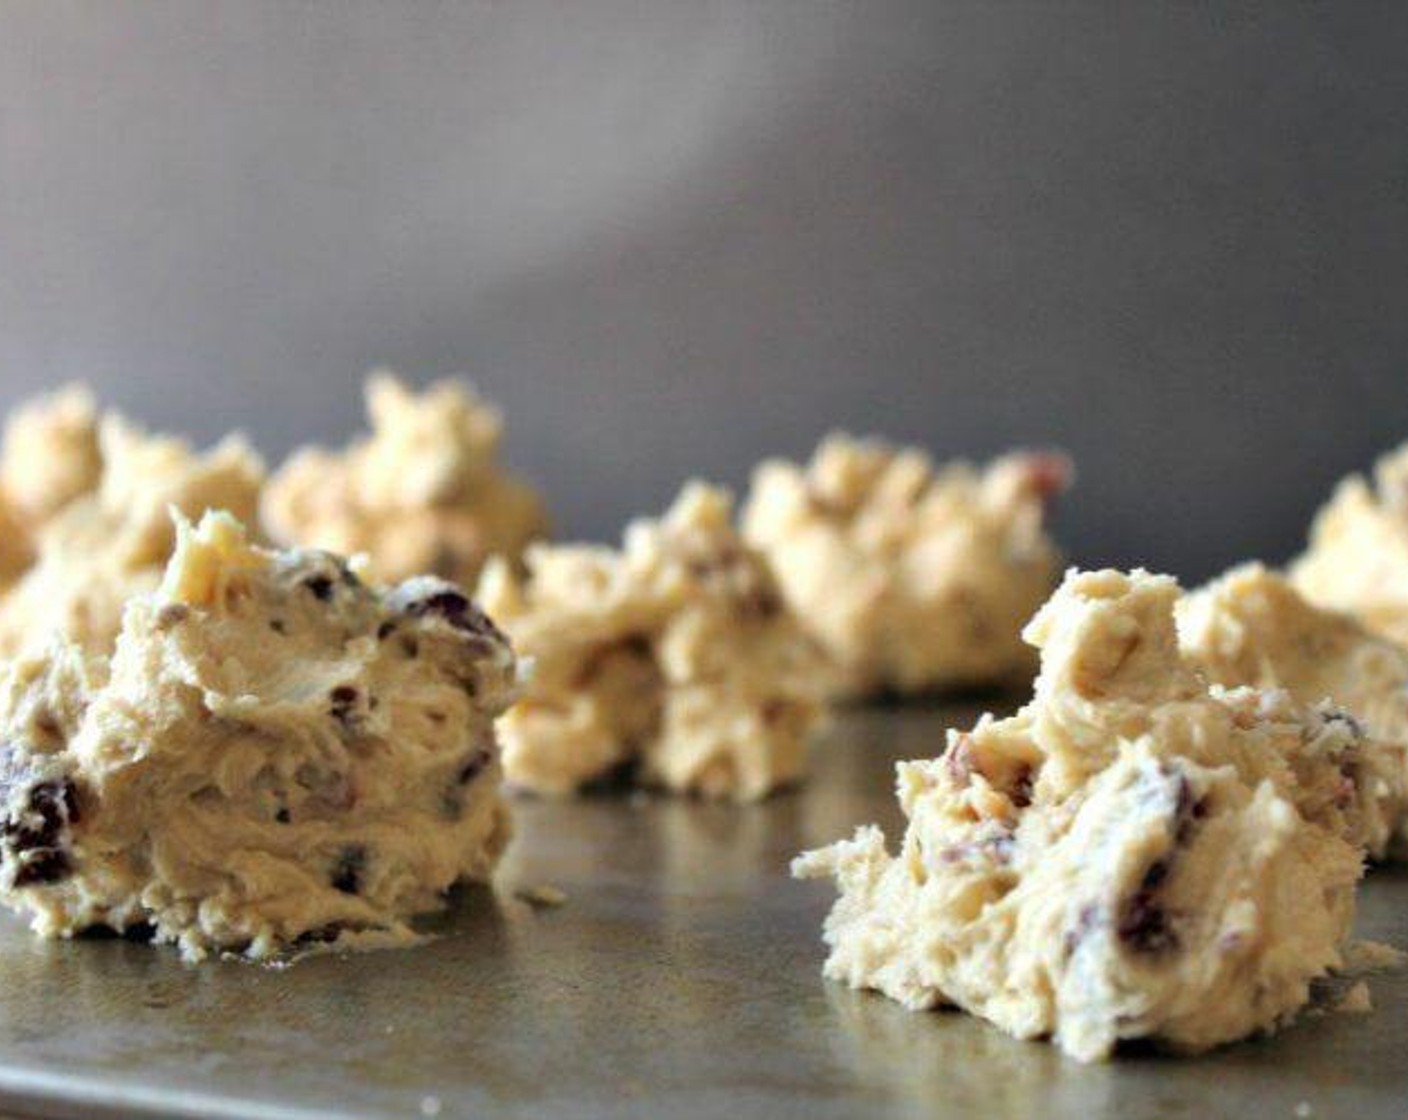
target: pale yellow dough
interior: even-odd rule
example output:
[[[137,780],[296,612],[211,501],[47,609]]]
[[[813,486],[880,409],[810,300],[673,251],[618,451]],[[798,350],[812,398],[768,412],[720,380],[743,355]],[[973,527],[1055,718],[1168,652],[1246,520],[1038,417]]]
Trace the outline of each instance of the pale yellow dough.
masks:
[[[23,522],[6,495],[0,489],[0,595],[14,585],[33,562],[35,553],[29,526]]]
[[[98,409],[92,394],[85,386],[74,384],[25,402],[6,419],[0,453],[0,485],[21,518],[31,526],[41,525],[69,503],[98,487],[102,472]]]
[[[1060,574],[1060,553],[1043,529],[1047,504],[1068,481],[1070,464],[1058,455],[1017,453],[1000,458],[981,471],[961,462],[937,469],[923,451],[834,434],[823,441],[806,467],[775,459],[758,466],[743,517],[744,536],[769,556],[790,605],[829,654],[834,666],[832,691],[842,696],[864,696],[889,691],[905,694],[1028,681],[1036,662],[1020,638],[1021,629],[1055,584]]]
[[[899,766],[899,798],[909,823],[900,853],[891,857],[876,827],[795,861],[795,875],[835,877],[842,895],[826,923],[827,975],[854,986],[878,989],[914,1009],[954,1003],[1020,1038],[1053,1037],[1064,1050],[1083,1061],[1106,1057],[1121,1039],[1151,1039],[1178,1050],[1197,1051],[1280,1025],[1308,1001],[1310,981],[1341,965],[1369,823],[1355,779],[1366,744],[1354,722],[1294,703],[1285,692],[1209,687],[1178,648],[1174,617],[1178,588],[1168,577],[1073,572],[1025,631],[1042,656],[1033,700],[1011,719],[984,718],[968,733],[951,732],[942,757]]]
[[[535,666],[526,696],[503,720],[504,761],[509,782],[541,793],[565,794],[629,766],[641,782],[673,790],[749,801],[797,780],[804,771],[806,740],[822,714],[818,699],[821,656],[787,611],[764,558],[743,544],[731,525],[731,503],[725,492],[696,483],[688,485],[661,521],[636,521],[626,531],[623,550],[584,546],[535,546],[527,552],[525,575],[500,559],[490,564],[480,585],[479,598]]]
[[[177,549],[157,589],[130,601],[111,661],[58,638],[47,652],[10,661],[0,679],[0,799],[0,901],[29,915],[36,932],[65,937],[90,927],[148,927],[193,959],[221,949],[261,958],[304,944],[381,935],[383,940],[407,940],[411,916],[440,907],[442,893],[458,880],[488,877],[508,836],[492,720],[510,703],[515,685],[515,660],[506,640],[454,585],[425,576],[384,591],[369,588],[336,556],[314,552],[273,553],[250,545],[241,526],[226,514],[210,514],[197,529],[181,521]]]
[[[155,588],[174,545],[170,508],[196,518],[208,509],[226,509],[244,522],[254,518],[264,473],[262,462],[243,439],[233,436],[201,454],[179,439],[142,433],[114,415],[100,424],[102,470],[97,489],[68,502],[38,533],[38,559],[0,602],[0,656],[44,648],[54,632],[62,632],[87,651],[109,652],[120,626],[125,601]]]
[[[388,374],[370,377],[365,394],[373,433],[340,452],[308,447],[294,454],[270,481],[263,502],[263,520],[271,536],[282,544],[324,548],[347,554],[366,553],[376,577],[392,581],[427,572],[472,585],[489,556],[501,554],[517,560],[528,542],[547,533],[544,504],[531,486],[505,473],[497,461],[503,426],[501,415],[461,383],[442,380],[418,394]]]
[[[1315,604],[1356,615],[1368,628],[1408,646],[1408,443],[1377,461],[1372,482],[1358,474],[1342,480],[1330,500],[1317,515],[1311,528],[1309,548],[1291,567],[1291,578],[1299,590]]]
[[[23,403],[6,420],[0,450],[0,591],[10,587],[35,560],[37,536],[45,524],[66,505],[96,488],[101,474],[97,408],[91,393],[83,386],[71,385]]]
[[[1222,685],[1285,689],[1298,701],[1311,704],[1328,701],[1364,725],[1371,739],[1358,759],[1371,829],[1365,839],[1370,856],[1383,857],[1391,846],[1400,847],[1408,817],[1408,650],[1372,633],[1351,616],[1313,606],[1284,577],[1254,563],[1237,568],[1179,602],[1178,619],[1181,646],[1192,662],[1209,680]]]

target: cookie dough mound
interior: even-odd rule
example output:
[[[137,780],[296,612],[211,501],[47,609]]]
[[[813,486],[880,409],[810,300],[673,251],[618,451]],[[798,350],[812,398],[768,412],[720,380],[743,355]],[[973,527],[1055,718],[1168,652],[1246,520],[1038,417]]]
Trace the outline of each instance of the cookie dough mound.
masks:
[[[109,652],[120,628],[123,608],[129,597],[154,590],[174,545],[170,508],[196,518],[209,509],[225,509],[242,520],[253,519],[264,474],[262,462],[243,439],[235,435],[201,454],[177,438],[144,434],[114,416],[101,424],[103,474],[97,490],[68,504],[40,533],[38,560],[0,603],[0,655],[42,649],[57,630],[88,651]]]
[[[35,530],[70,502],[96,489],[102,473],[98,410],[91,392],[86,387],[74,384],[24,403],[7,418],[0,450],[0,489],[6,494],[19,521]]]
[[[96,486],[101,470],[101,458],[98,446],[96,406],[90,393],[81,386],[74,385],[24,403],[7,418],[0,448],[0,592],[12,586],[36,558],[36,535],[58,510]]]
[[[367,587],[342,560],[321,552],[272,553],[250,545],[239,522],[222,513],[207,515],[197,530],[179,521],[177,549],[157,590],[130,602],[113,657],[89,657],[61,638],[46,654],[12,661],[0,679],[0,798],[0,901],[29,915],[36,932],[63,937],[90,927],[147,928],[194,959],[222,949],[262,958],[299,944],[378,935],[383,939],[409,939],[408,918],[439,907],[442,893],[456,881],[488,877],[508,836],[492,722],[512,698],[516,665],[507,641],[455,586],[424,576],[383,592]]]
[[[1372,630],[1408,646],[1408,443],[1377,461],[1372,484],[1360,474],[1345,478],[1313,522],[1308,550],[1291,567],[1291,578],[1299,590],[1317,605],[1353,614]]]
[[[583,546],[533,546],[527,553],[525,575],[501,559],[490,563],[480,587],[480,599],[534,664],[532,684],[502,724],[506,773],[512,784],[559,795],[632,767],[642,783],[714,797],[753,800],[798,779],[804,770],[806,739],[822,713],[817,699],[821,657],[786,609],[765,560],[742,543],[731,525],[731,502],[724,492],[694,482],[659,522],[641,520],[628,527],[622,551]]]
[[[909,694],[1028,680],[1036,664],[1019,631],[1058,581],[1061,560],[1057,549],[1043,530],[1047,505],[1069,480],[1070,462],[1053,454],[1011,454],[980,471],[960,462],[937,470],[924,452],[834,434],[823,441],[806,468],[775,459],[758,467],[743,518],[744,536],[769,555],[789,603],[835,662],[837,695],[862,696],[890,691]]]
[[[1300,595],[1285,578],[1255,563],[1234,570],[1179,602],[1178,623],[1183,650],[1208,679],[1222,685],[1285,689],[1299,702],[1313,704],[1327,700],[1364,725],[1371,739],[1357,762],[1366,772],[1359,778],[1370,826],[1365,842],[1370,856],[1382,858],[1408,825],[1408,650],[1369,632],[1351,616],[1317,608]]]
[[[263,505],[264,522],[271,536],[282,544],[326,548],[345,554],[366,553],[377,577],[391,581],[427,572],[472,585],[490,555],[501,554],[517,560],[527,542],[546,534],[546,518],[542,501],[530,486],[504,473],[496,461],[503,428],[501,415],[456,381],[437,382],[418,395],[388,374],[370,377],[365,395],[373,432],[339,453],[311,447],[296,453],[270,481]]]
[[[1146,1039],[1191,1052],[1276,1027],[1307,1002],[1310,981],[1338,966],[1351,923],[1365,821],[1351,773],[1366,743],[1353,722],[1295,704],[1285,692],[1209,687],[1180,654],[1173,619],[1178,590],[1171,578],[1108,572],[1072,574],[1026,629],[1042,658],[1034,699],[1013,718],[984,717],[969,733],[952,732],[939,759],[899,764],[899,798],[909,823],[900,854],[891,856],[877,827],[861,828],[853,839],[801,856],[792,867],[799,877],[834,876],[842,894],[826,923],[827,975],[854,986],[878,989],[914,1009],[955,1004],[1022,1038],[1050,1037],[1082,1061],[1105,1057],[1123,1039]]]
[[[21,518],[4,492],[0,489],[0,594],[12,587],[34,563],[35,553],[29,527]]]

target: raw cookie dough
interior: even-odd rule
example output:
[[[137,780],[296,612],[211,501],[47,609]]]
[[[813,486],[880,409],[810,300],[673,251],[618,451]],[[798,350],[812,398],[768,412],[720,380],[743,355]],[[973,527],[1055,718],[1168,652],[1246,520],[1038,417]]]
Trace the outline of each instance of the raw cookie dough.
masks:
[[[893,691],[905,694],[1029,680],[1036,664],[1019,631],[1059,579],[1061,555],[1043,530],[1047,504],[1069,482],[1069,461],[1052,454],[1010,454],[980,471],[960,462],[937,470],[924,452],[833,434],[823,441],[806,467],[775,459],[758,466],[743,517],[744,537],[768,554],[789,603],[835,662],[834,693],[853,697]]]
[[[0,489],[0,594],[12,587],[32,564],[34,559],[34,548],[28,528],[22,521],[5,494]]]
[[[35,560],[37,533],[61,508],[96,487],[101,470],[96,406],[90,392],[81,386],[72,385],[24,403],[7,418],[0,448],[0,591],[10,587]]]
[[[1298,702],[1313,704],[1327,699],[1363,724],[1372,740],[1359,757],[1371,827],[1366,843],[1370,856],[1383,857],[1408,823],[1408,650],[1369,632],[1351,616],[1317,608],[1296,592],[1287,579],[1256,564],[1247,564],[1182,599],[1177,612],[1181,648],[1210,681],[1223,685],[1286,689]]]
[[[0,656],[44,648],[53,632],[61,631],[89,652],[109,652],[121,624],[123,606],[130,597],[156,587],[175,541],[169,507],[195,518],[208,509],[225,509],[244,521],[255,517],[264,465],[241,437],[230,437],[202,454],[177,438],[144,434],[114,416],[101,422],[102,476],[97,491],[70,502],[39,534],[37,562],[0,602]]]
[[[508,781],[539,792],[563,794],[632,766],[643,783],[715,797],[754,800],[801,777],[807,739],[821,714],[817,693],[821,656],[787,611],[764,559],[741,543],[731,524],[731,501],[722,491],[696,483],[688,485],[662,520],[632,523],[619,553],[604,547],[536,545],[528,550],[524,575],[499,558],[486,570],[478,597],[535,665],[530,689],[501,725]]]
[[[1023,1039],[1049,1036],[1082,1061],[1106,1057],[1122,1039],[1148,1038],[1179,1050],[1196,1051],[1277,1026],[1307,1002],[1310,981],[1338,966],[1350,928],[1367,824],[1353,777],[1365,744],[1355,722],[1295,704],[1285,692],[1209,687],[1179,653],[1173,617],[1178,586],[1167,577],[1109,572],[1072,573],[1024,631],[1043,656],[1033,700],[1011,719],[984,717],[970,733],[952,732],[939,759],[899,764],[899,798],[909,823],[899,856],[888,854],[879,828],[862,827],[852,839],[799,857],[792,870],[802,877],[834,876],[842,894],[826,923],[826,975],[854,986],[878,989],[914,1009],[954,1003]]]
[[[292,945],[380,935],[381,940],[409,938],[408,918],[439,907],[443,891],[461,879],[486,879],[508,836],[492,721],[512,699],[516,663],[507,641],[456,587],[428,576],[383,591],[369,589],[339,558],[315,551],[269,552],[250,545],[239,522],[215,512],[196,528],[179,521],[177,547],[158,589],[130,602],[111,662],[59,638],[46,653],[10,662],[0,678],[0,799],[0,901],[29,915],[36,933],[65,937],[89,927],[147,927],[194,959],[222,949],[264,958]]]
[[[76,383],[24,403],[7,417],[0,452],[0,485],[18,516],[27,525],[37,528],[70,502],[97,488],[102,472],[98,409],[90,390]]]
[[[345,554],[366,553],[378,578],[391,581],[430,572],[471,586],[490,555],[502,554],[516,560],[529,540],[545,535],[547,524],[542,502],[533,488],[504,472],[496,461],[503,428],[501,415],[460,382],[439,381],[417,394],[388,374],[370,377],[365,396],[373,431],[340,453],[312,447],[297,452],[270,481],[263,503],[263,520],[272,537],[283,544],[325,548]]]
[[[1291,567],[1291,578],[1299,590],[1316,605],[1355,614],[1366,626],[1402,644],[1408,645],[1408,443],[1377,461],[1372,484],[1360,474],[1341,480],[1331,499],[1317,515],[1311,528],[1309,548]]]

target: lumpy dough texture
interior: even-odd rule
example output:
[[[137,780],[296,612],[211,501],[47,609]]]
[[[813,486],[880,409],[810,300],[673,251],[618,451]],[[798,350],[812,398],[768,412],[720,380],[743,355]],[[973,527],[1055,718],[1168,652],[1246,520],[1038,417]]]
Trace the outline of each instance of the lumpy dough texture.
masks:
[[[1377,461],[1372,482],[1357,474],[1343,480],[1313,522],[1308,549],[1291,568],[1292,580],[1300,591],[1315,604],[1354,614],[1371,629],[1408,646],[1408,443]]]
[[[1365,840],[1370,855],[1382,858],[1391,846],[1400,848],[1408,815],[1408,650],[1374,634],[1348,615],[1314,607],[1282,576],[1253,563],[1234,570],[1179,602],[1178,619],[1182,647],[1208,679],[1221,685],[1284,689],[1302,703],[1331,702],[1362,723],[1371,738],[1356,763],[1365,771],[1358,781],[1366,796],[1365,808],[1370,828]]]
[[[826,922],[827,975],[857,987],[877,988],[912,1008],[957,1004],[1021,1038],[1053,1036],[1063,1049],[1084,1061],[1105,1057],[1121,1039],[1152,1039],[1179,1050],[1196,1051],[1279,1025],[1307,1001],[1310,981],[1341,964],[1368,825],[1353,778],[1365,744],[1353,722],[1294,703],[1285,692],[1209,687],[1178,649],[1174,618],[1177,584],[1163,576],[1073,572],[1025,631],[1042,653],[1034,699],[1011,719],[984,718],[968,733],[951,732],[940,759],[899,764],[899,799],[909,822],[900,854],[891,856],[877,827],[862,827],[853,839],[798,857],[795,875],[835,877],[842,895]]]
[[[294,455],[270,481],[262,511],[269,534],[282,544],[326,548],[345,554],[366,553],[376,576],[390,581],[428,572],[471,585],[491,554],[518,558],[527,543],[547,532],[543,503],[531,487],[503,472],[497,461],[503,418],[460,383],[443,380],[417,394],[387,374],[370,377],[365,395],[373,433],[340,452],[308,447]]]
[[[822,714],[818,700],[819,653],[788,612],[764,559],[743,544],[731,525],[731,502],[722,491],[692,483],[659,522],[641,520],[628,527],[622,551],[586,546],[535,546],[527,553],[525,575],[500,560],[490,565],[479,590],[482,602],[534,663],[532,684],[501,726],[509,782],[540,792],[563,794],[631,766],[642,783],[679,791],[748,801],[794,781],[803,773],[807,736]]]
[[[37,560],[0,603],[0,655],[43,648],[56,630],[91,652],[109,652],[120,628],[124,604],[132,596],[151,591],[157,585],[175,542],[170,507],[194,518],[209,509],[225,509],[244,522],[255,517],[264,472],[261,460],[240,437],[231,437],[201,454],[179,439],[142,433],[116,417],[107,417],[100,425],[102,470],[97,489],[66,504],[39,533]]]
[[[744,536],[769,555],[790,605],[827,651],[835,668],[832,691],[854,697],[892,690],[904,694],[1029,680],[1036,662],[1020,638],[1020,630],[1058,581],[1061,556],[1043,529],[1047,504],[1069,481],[1069,461],[1052,454],[1011,454],[980,471],[960,462],[937,470],[924,452],[834,434],[822,442],[808,466],[772,460],[758,467],[743,518]]]
[[[24,403],[7,418],[0,454],[0,484],[21,519],[32,527],[43,523],[72,501],[97,488],[102,472],[98,410],[91,392],[81,385],[71,385]]]
[[[368,936],[407,937],[409,917],[439,907],[442,893],[458,880],[488,877],[508,836],[492,722],[512,698],[516,665],[507,641],[455,586],[424,576],[383,592],[367,587],[338,557],[318,552],[273,553],[250,545],[241,526],[226,514],[210,514],[196,530],[182,522],[178,545],[158,590],[130,602],[113,657],[89,656],[61,638],[44,654],[10,661],[0,681],[0,798],[0,899],[29,916],[40,934],[65,937],[90,927],[149,928],[194,959],[224,949],[263,958],[297,944]]]
[[[96,488],[101,472],[97,408],[90,392],[81,386],[72,385],[24,403],[7,418],[0,450],[0,591],[12,585],[35,560],[36,538],[43,526],[65,505]]]

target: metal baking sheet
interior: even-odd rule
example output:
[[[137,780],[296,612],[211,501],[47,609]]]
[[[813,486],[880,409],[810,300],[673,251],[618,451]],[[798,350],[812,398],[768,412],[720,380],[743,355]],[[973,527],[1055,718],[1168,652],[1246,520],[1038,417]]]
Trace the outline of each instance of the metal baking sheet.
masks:
[[[952,708],[848,712],[817,751],[814,777],[805,788],[747,809],[623,794],[565,803],[518,801],[518,836],[503,867],[499,892],[469,891],[441,924],[439,938],[416,950],[309,958],[281,972],[229,960],[188,967],[173,952],[115,940],[38,943],[12,918],[0,919],[0,1112],[29,1115],[304,1117],[323,1116],[712,1116],[745,1117],[937,1116],[1130,1118],[1223,1116],[1402,1118],[1408,1109],[1408,974],[1372,977],[1373,1014],[1312,1014],[1278,1037],[1236,1045],[1196,1060],[1137,1053],[1105,1065],[1079,1066],[1044,1044],[1017,1042],[958,1012],[909,1013],[882,998],[822,982],[819,926],[833,896],[825,884],[792,882],[785,873],[789,857],[873,819],[895,829],[892,761],[936,753],[944,725],[971,721],[974,710]],[[1408,870],[1376,870],[1361,892],[1363,936],[1408,944]],[[537,909],[513,900],[512,889],[542,885],[566,892],[563,906]]]

